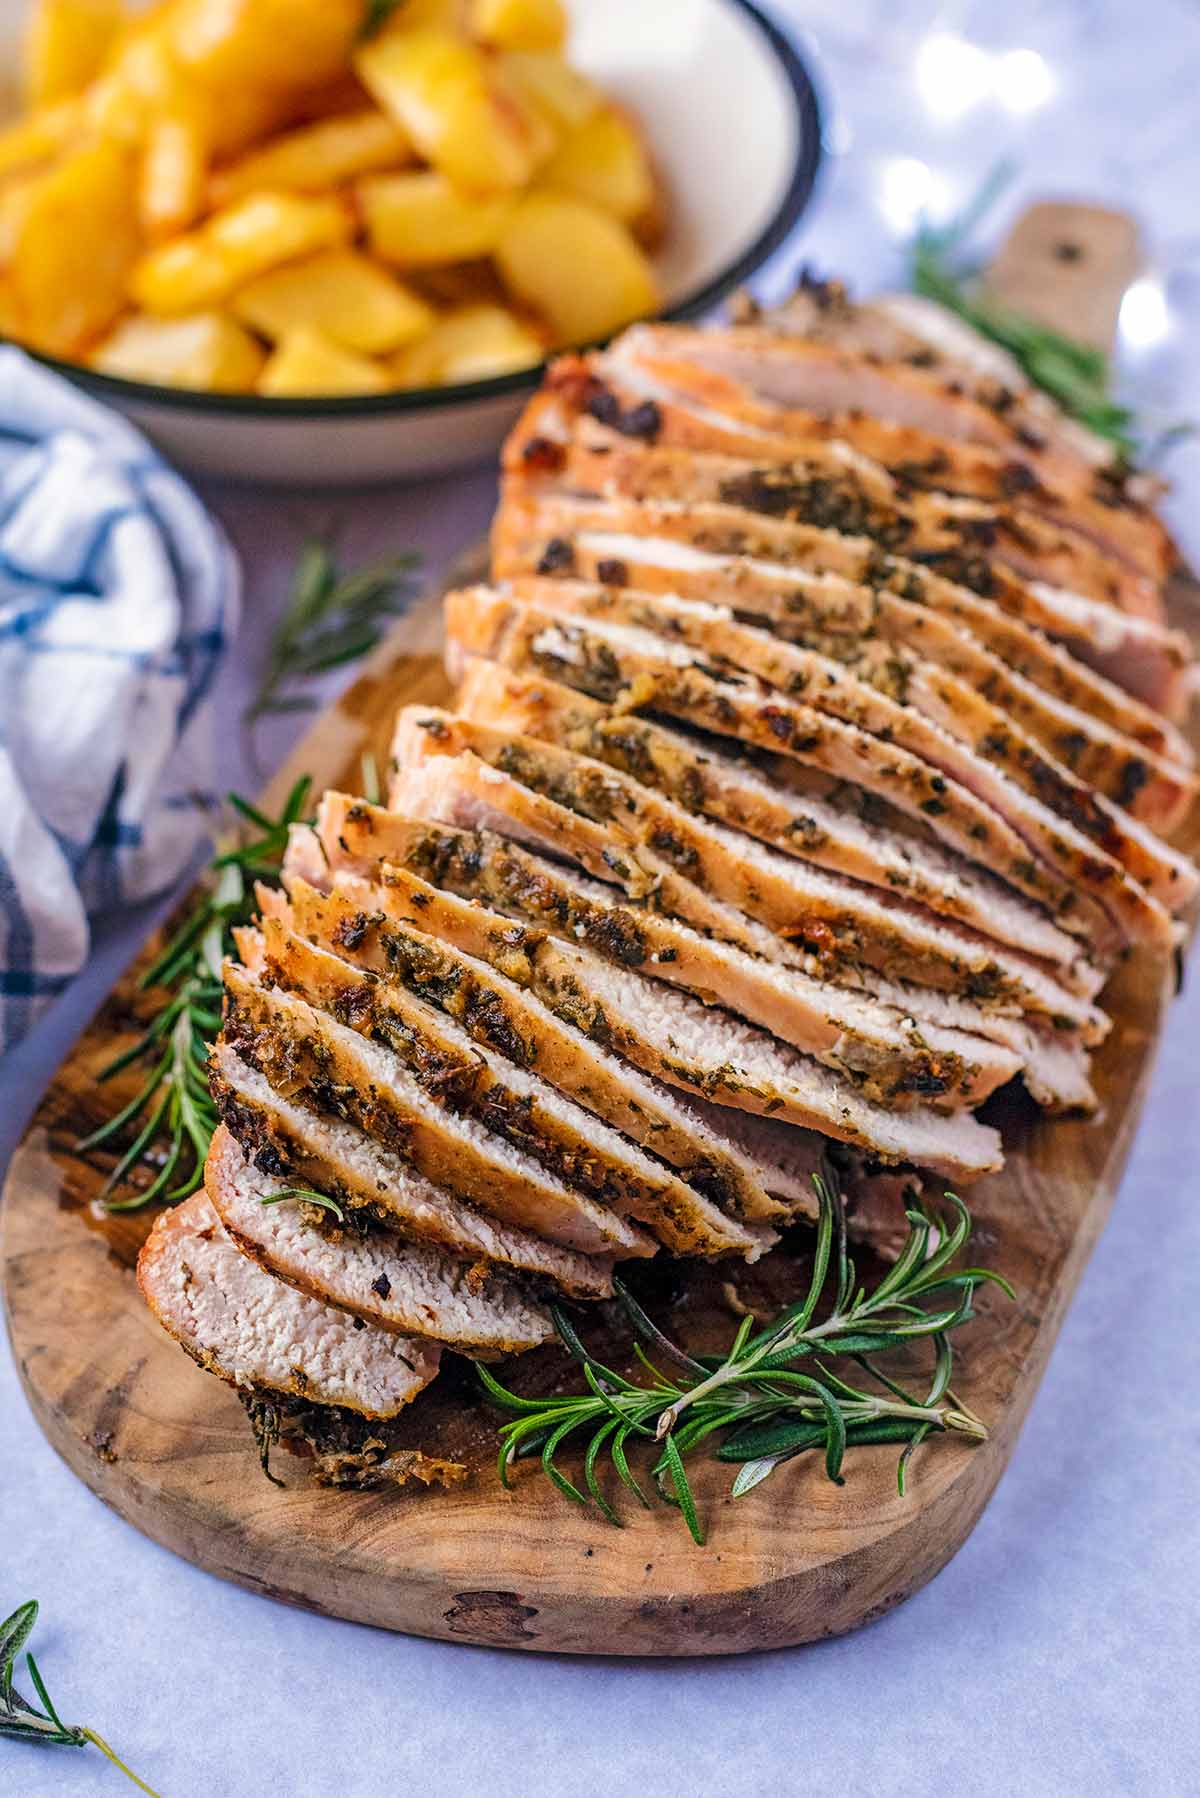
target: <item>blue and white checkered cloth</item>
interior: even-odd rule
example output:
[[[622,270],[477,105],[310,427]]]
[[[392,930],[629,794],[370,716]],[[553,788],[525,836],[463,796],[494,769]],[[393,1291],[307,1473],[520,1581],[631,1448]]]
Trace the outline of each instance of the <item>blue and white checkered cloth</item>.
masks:
[[[0,1053],[16,1042],[84,963],[89,951],[89,915],[146,898],[178,878],[203,832],[213,773],[207,695],[223,650],[237,628],[240,581],[232,548],[197,498],[133,427],[12,347],[0,349]]]

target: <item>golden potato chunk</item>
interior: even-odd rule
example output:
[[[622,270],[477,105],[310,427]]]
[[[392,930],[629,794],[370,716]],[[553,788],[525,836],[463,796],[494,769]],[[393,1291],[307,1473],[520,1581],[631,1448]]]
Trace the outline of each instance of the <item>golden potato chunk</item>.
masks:
[[[362,80],[381,106],[398,120],[424,159],[465,189],[480,194],[510,191],[526,186],[536,166],[554,147],[545,125],[493,79],[487,58],[479,48],[446,31],[428,30],[379,34],[358,50],[354,63]]]
[[[357,175],[396,168],[411,159],[411,148],[405,133],[392,117],[371,107],[327,118],[282,134],[213,174],[209,192],[213,205],[223,206],[250,193],[263,190],[319,192]]]
[[[84,101],[88,123],[97,131],[129,144],[141,144],[154,123],[182,107],[199,109],[206,97],[183,78],[164,25],[152,15],[124,37],[101,76],[89,86]]]
[[[124,306],[126,282],[140,247],[136,210],[136,160],[127,149],[102,139],[70,153],[52,169],[29,182],[4,225],[9,241],[9,273],[27,336],[33,346],[53,354],[71,356],[109,326]]]
[[[345,242],[351,234],[351,220],[345,207],[337,199],[308,197],[282,193],[252,194],[213,216],[199,229],[150,251],[141,257],[130,275],[129,292],[138,305],[154,314],[171,315],[206,309],[226,297],[249,280],[275,266]]]
[[[503,84],[559,136],[578,127],[603,103],[603,94],[589,79],[574,69],[555,51],[508,51],[498,58]]]
[[[258,392],[275,397],[321,396],[361,394],[381,391],[392,385],[381,365],[345,348],[311,328],[302,328],[291,333],[283,340],[270,358],[259,381]]]
[[[174,319],[161,319],[138,313],[122,321],[89,358],[92,367],[103,373],[124,378],[204,390],[247,391],[254,386],[266,358],[260,346],[242,326],[223,313],[207,312]]]
[[[33,106],[48,105],[80,93],[99,71],[104,60],[115,41],[123,20],[123,0],[33,0],[26,31],[25,48],[25,90]]]
[[[578,344],[605,337],[660,305],[660,293],[652,266],[619,220],[582,201],[547,191],[528,194],[518,203],[497,247],[496,258],[501,274],[512,293],[547,319],[558,343]]]
[[[368,354],[392,351],[416,339],[433,326],[436,316],[432,308],[371,260],[353,249],[334,249],[266,273],[238,292],[231,303],[236,316],[266,338],[276,342],[308,326],[342,346]]]
[[[648,215],[655,204],[655,185],[650,165],[638,133],[618,107],[605,104],[571,132],[539,174],[539,184],[583,199],[629,224]]]
[[[430,332],[393,358],[391,366],[398,386],[417,387],[482,379],[537,365],[545,357],[545,343],[507,308],[482,304],[461,307],[443,316]]]
[[[470,31],[483,41],[501,48],[525,50],[560,50],[565,41],[567,33],[567,16],[561,0],[474,0],[469,13]]]
[[[212,215],[204,229],[211,244],[247,277],[268,267],[319,248],[329,247],[344,242],[351,234],[351,221],[345,207],[335,198],[304,197],[285,193],[258,193]]]
[[[70,100],[45,108],[0,129],[0,179],[32,169],[50,160],[64,150],[72,137],[78,134],[82,120],[82,110],[78,100]]]
[[[490,254],[495,249],[515,204],[510,196],[481,197],[465,193],[437,171],[427,170],[372,177],[361,182],[357,190],[370,247],[377,256],[399,267],[417,268],[470,260]]]
[[[256,90],[272,93],[302,92],[333,80],[343,72],[366,13],[365,0],[172,0],[165,13],[175,55],[204,88],[225,94]]]
[[[238,284],[238,278],[200,230],[174,239],[141,256],[130,273],[128,285],[129,295],[138,306],[159,316],[180,315],[207,308],[225,299]]]
[[[251,82],[230,90],[211,87],[177,56],[170,27],[173,15],[169,6],[165,12],[156,8],[125,34],[107,67],[82,98],[87,122],[100,133],[134,144],[142,144],[159,119],[187,115],[200,126],[209,151],[213,157],[233,155],[295,116],[296,100],[291,94]]]
[[[150,240],[159,240],[189,228],[201,214],[204,205],[207,170],[206,136],[195,114],[184,110],[165,114],[150,128],[143,151],[139,212],[143,232]]]

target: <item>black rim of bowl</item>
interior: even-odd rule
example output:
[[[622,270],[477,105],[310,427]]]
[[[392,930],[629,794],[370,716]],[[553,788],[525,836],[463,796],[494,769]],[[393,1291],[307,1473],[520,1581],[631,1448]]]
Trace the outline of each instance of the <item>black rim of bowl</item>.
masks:
[[[102,399],[236,418],[263,420],[309,420],[352,417],[360,419],[438,410],[468,403],[481,403],[532,390],[542,378],[545,364],[486,379],[438,387],[405,389],[375,394],[291,398],[186,389],[106,375],[80,364],[27,350],[37,360]],[[798,136],[795,162],[780,204],[762,231],[736,259],[704,285],[654,317],[669,321],[684,321],[706,311],[748,279],[782,245],[808,205],[822,161],[821,107],[809,68],[789,39],[751,0],[725,0],[754,23],[786,78],[795,106]]]

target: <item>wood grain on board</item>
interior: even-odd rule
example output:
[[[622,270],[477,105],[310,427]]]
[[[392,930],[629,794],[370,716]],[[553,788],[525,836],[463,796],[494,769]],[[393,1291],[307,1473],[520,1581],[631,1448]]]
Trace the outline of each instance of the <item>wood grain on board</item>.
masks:
[[[1115,1027],[1097,1059],[1098,1119],[1045,1121],[1017,1095],[1001,1094],[987,1113],[1003,1126],[1009,1158],[1002,1173],[971,1187],[976,1257],[1011,1279],[1017,1302],[985,1288],[978,1318],[962,1334],[955,1388],[992,1429],[983,1446],[935,1437],[914,1456],[906,1499],[896,1493],[894,1450],[861,1448],[848,1457],[844,1487],[829,1484],[815,1456],[801,1457],[735,1503],[728,1498],[732,1467],[698,1460],[694,1482],[710,1545],[697,1549],[672,1509],[641,1510],[613,1480],[624,1529],[563,1500],[533,1466],[521,1465],[510,1493],[495,1475],[497,1414],[481,1402],[468,1365],[447,1356],[447,1371],[405,1416],[403,1441],[469,1468],[466,1483],[446,1490],[329,1491],[308,1484],[302,1463],[277,1450],[284,1491],[263,1480],[241,1407],[231,1390],[201,1372],[156,1325],[138,1298],[131,1269],[149,1219],[101,1215],[95,1203],[113,1155],[76,1146],[136,1084],[97,1086],[97,1072],[130,1040],[151,1003],[135,986],[153,945],[120,983],[55,1077],[9,1170],[0,1241],[0,1276],[17,1365],[33,1410],[52,1445],[96,1493],[137,1527],[206,1570],[286,1602],[410,1633],[526,1649],[628,1655],[710,1654],[785,1646],[844,1631],[882,1614],[932,1577],[964,1541],[1005,1467],[1079,1277],[1110,1209],[1132,1139],[1175,975],[1167,962],[1137,953],[1107,991]],[[301,770],[317,785],[357,786],[364,748],[382,760],[397,705],[446,699],[433,599],[405,619],[341,702],[319,721],[267,795],[274,804]],[[729,1281],[740,1302],[771,1310],[807,1285],[809,1236],[798,1231],[755,1268],[669,1265],[638,1270],[644,1300],[662,1324],[698,1350],[730,1338]],[[533,1394],[573,1376],[553,1349],[514,1363],[511,1383]],[[1176,582],[1175,621],[1195,626],[1197,588]],[[588,1337],[607,1353],[603,1307]],[[1183,842],[1200,848],[1200,819]]]

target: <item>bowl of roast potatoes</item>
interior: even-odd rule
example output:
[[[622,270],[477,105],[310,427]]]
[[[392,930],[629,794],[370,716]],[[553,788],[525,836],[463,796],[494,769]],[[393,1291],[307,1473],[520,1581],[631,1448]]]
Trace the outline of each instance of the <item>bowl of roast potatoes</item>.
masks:
[[[0,133],[0,334],[119,408],[186,467],[209,474],[321,486],[439,472],[490,456],[549,355],[607,339],[641,316],[695,316],[743,281],[782,243],[808,200],[820,155],[817,104],[802,60],[748,0],[158,0],[12,0],[2,8],[10,89]]]

